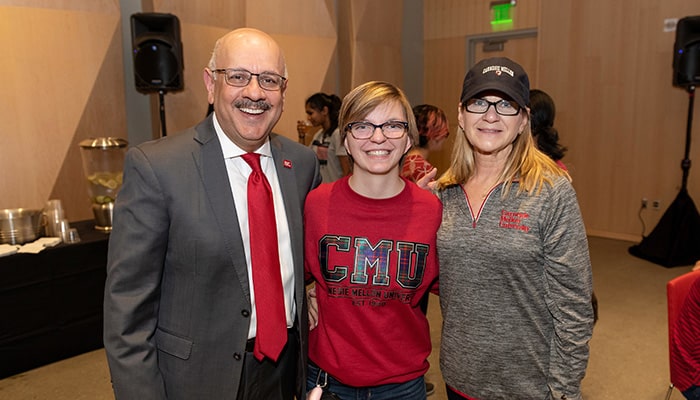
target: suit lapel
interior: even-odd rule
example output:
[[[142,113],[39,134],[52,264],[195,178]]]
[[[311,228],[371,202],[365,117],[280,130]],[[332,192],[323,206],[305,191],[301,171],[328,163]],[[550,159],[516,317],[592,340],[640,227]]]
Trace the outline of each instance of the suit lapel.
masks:
[[[245,254],[233,198],[221,146],[216,136],[211,116],[197,126],[195,138],[201,145],[198,151],[193,151],[193,157],[197,166],[208,198],[228,253],[231,259],[242,290],[250,300],[250,295]]]

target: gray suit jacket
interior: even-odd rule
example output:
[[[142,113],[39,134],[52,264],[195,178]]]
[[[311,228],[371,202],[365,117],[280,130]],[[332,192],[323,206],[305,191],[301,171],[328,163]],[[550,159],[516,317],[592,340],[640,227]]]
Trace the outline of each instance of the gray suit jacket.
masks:
[[[130,149],[125,160],[124,183],[117,197],[109,246],[104,308],[104,341],[116,399],[236,399],[250,320],[251,307],[246,262],[236,212],[220,144],[210,116],[194,128]],[[303,206],[307,193],[320,183],[318,160],[311,150],[284,137],[272,133],[271,146],[290,228],[296,281],[295,294],[301,343],[299,395],[303,392],[308,329],[303,276]]]

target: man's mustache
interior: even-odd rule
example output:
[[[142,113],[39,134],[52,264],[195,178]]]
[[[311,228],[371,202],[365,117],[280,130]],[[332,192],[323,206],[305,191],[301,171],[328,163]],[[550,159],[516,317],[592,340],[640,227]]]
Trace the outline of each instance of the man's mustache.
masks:
[[[242,108],[257,109],[264,110],[268,110],[272,107],[270,103],[266,102],[265,100],[253,101],[245,99],[240,99],[234,102],[235,107],[240,109]]]

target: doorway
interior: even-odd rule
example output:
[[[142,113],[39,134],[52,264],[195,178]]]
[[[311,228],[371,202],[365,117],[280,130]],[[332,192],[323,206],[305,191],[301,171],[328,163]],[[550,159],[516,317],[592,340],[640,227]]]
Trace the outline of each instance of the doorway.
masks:
[[[467,69],[474,65],[477,61],[485,58],[496,57],[507,57],[520,64],[528,74],[531,87],[536,87],[537,81],[537,61],[538,57],[537,28],[500,32],[495,32],[471,36],[467,36],[467,49],[466,53],[467,57],[466,63]]]

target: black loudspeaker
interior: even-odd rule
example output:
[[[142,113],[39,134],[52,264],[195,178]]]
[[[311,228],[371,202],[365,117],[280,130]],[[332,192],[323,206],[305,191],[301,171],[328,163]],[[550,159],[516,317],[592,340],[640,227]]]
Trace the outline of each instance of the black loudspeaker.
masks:
[[[131,16],[132,49],[136,89],[143,93],[176,91],[184,89],[183,73],[184,65],[179,20],[175,15],[162,13],[138,13]]]
[[[676,31],[676,37],[674,45],[673,71],[673,85],[683,87],[694,86],[700,84],[700,16],[690,16],[682,18],[678,21]]]

